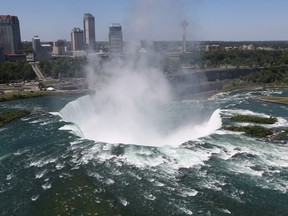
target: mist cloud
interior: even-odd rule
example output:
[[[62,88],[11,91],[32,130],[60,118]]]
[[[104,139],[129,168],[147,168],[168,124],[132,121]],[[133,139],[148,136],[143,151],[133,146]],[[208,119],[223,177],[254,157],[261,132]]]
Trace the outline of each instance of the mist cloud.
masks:
[[[194,3],[194,0],[187,1],[163,0],[146,0],[144,1],[140,0],[136,0],[131,8],[130,12],[127,17],[124,24],[125,28],[125,40],[136,40],[140,39],[153,40],[173,40],[177,39],[181,40],[182,32],[180,25],[181,21],[185,19],[190,23],[193,20],[189,20],[186,14],[184,2],[187,3]]]

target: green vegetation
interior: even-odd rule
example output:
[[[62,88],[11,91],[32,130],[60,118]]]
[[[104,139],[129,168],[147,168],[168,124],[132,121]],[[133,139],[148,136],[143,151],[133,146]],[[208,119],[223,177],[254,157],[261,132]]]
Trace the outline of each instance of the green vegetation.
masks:
[[[33,51],[33,47],[32,42],[25,41],[27,42],[22,42],[22,47],[24,54],[27,54],[35,52]]]
[[[75,78],[80,77],[85,77],[84,70],[85,64],[86,66],[87,61],[86,57],[82,57],[72,58],[60,58],[52,60],[47,60],[41,59],[39,62],[39,66],[46,76],[54,78],[58,78],[60,73],[62,78],[71,77]],[[14,62],[6,61],[4,62],[0,62],[0,83],[7,83],[28,80],[32,80],[36,78],[36,76],[31,66],[28,62],[24,61],[16,61]],[[23,46],[24,54],[33,53],[32,44],[28,42],[26,42],[22,44]]]
[[[283,85],[287,85],[288,81],[288,67],[286,66],[279,67],[281,66],[277,67],[276,67],[268,69],[263,69],[258,72],[251,74],[241,78],[241,80],[252,83],[259,84],[276,84],[279,86]]]
[[[13,62],[6,61],[4,62],[0,62],[0,83],[5,83],[14,82],[22,80],[31,80],[36,78],[36,76],[30,64],[28,63],[23,61],[19,61]]]
[[[231,125],[233,126],[228,126],[222,127],[226,130],[242,132],[246,132],[244,133],[250,136],[264,138],[268,136],[273,135],[273,129],[271,129],[256,125],[250,126],[239,126]],[[277,122],[277,118],[271,117],[270,118],[255,116],[241,115],[237,115],[230,118],[232,121],[243,122],[247,122],[265,124],[273,124]]]
[[[227,126],[223,128],[226,130],[242,132],[245,132],[245,134],[255,137],[264,138],[268,136],[273,134],[273,130],[271,129],[266,128],[261,126]]]
[[[39,97],[44,96],[49,94],[45,92],[22,92],[20,93],[14,93],[0,94],[0,102],[3,101],[8,101],[18,99],[23,99],[28,98]]]
[[[231,91],[237,89],[249,88],[262,87],[287,87],[288,85],[288,66],[279,66],[275,67],[274,67],[263,69],[258,69],[257,68],[258,72],[249,74],[250,75],[243,76],[237,79],[230,80],[226,80],[224,83],[223,88],[224,91]]]
[[[219,49],[223,49],[226,47],[240,47],[244,45],[242,44],[252,44],[256,47],[269,47],[276,50],[284,50],[288,48],[288,41],[244,41],[246,42],[240,41],[203,41],[202,44],[212,45],[215,44],[219,45]]]
[[[27,116],[32,112],[25,110],[20,110],[18,111],[13,111],[2,113],[0,116],[0,127],[1,127],[10,122],[14,120],[19,119],[23,117]]]
[[[154,64],[153,61],[159,63],[167,74],[176,73],[181,70],[181,66],[189,65],[193,67],[208,70],[216,68],[224,69],[247,68],[252,68],[259,71],[241,78],[229,85],[234,88],[239,88],[247,86],[268,85],[273,85],[282,86],[288,84],[288,41],[261,41],[257,42],[253,41],[238,42],[212,41],[204,41],[199,43],[193,42],[188,43],[189,52],[181,54],[179,58],[175,57],[168,57],[165,55],[153,55],[148,62]],[[64,78],[74,78],[85,77],[85,67],[88,61],[87,57],[78,57],[76,58],[64,57],[51,60],[40,59],[39,66],[42,72],[48,77],[58,79],[59,77]],[[30,65],[26,62],[2,62],[0,65],[0,83],[7,83],[22,80],[28,80],[35,79],[36,77]],[[169,42],[163,42],[159,41],[153,43],[153,46],[146,44],[148,50],[153,48],[156,53],[164,53],[163,50],[177,52],[177,47],[181,46],[181,41]],[[213,51],[199,51],[200,46],[217,44],[219,50]],[[26,41],[23,45],[24,53],[32,53],[32,44]],[[243,44],[250,44],[259,49],[247,50],[241,50]],[[99,46],[105,50],[107,43],[100,43]],[[224,49],[231,46],[234,50],[226,50]],[[97,69],[101,63],[101,62],[94,65]],[[260,50],[262,46],[268,50]]]
[[[231,116],[231,120],[241,122],[250,122],[264,124],[273,124],[277,122],[277,118],[271,117],[270,118],[255,116],[239,115],[237,115],[232,117]]]
[[[60,75],[61,77],[62,78],[72,77],[74,78],[85,77],[84,69],[85,65],[86,67],[87,61],[86,57],[79,57],[75,58],[60,58],[53,60],[40,60],[39,63],[40,70],[48,77],[53,77],[51,78],[58,79]]]
[[[185,53],[180,56],[180,62],[184,64],[197,64],[204,68],[219,68],[219,67],[228,69],[229,68],[238,68],[242,67],[255,68],[267,68],[271,67],[288,65],[288,52],[276,50],[264,51],[266,50],[228,50],[230,51],[222,50],[214,51],[209,52],[203,51],[194,51],[190,53]]]

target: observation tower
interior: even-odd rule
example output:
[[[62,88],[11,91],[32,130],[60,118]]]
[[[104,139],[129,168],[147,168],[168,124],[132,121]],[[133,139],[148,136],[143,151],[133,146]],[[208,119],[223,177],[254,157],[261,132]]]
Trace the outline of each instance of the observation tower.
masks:
[[[181,22],[181,25],[183,29],[183,33],[182,48],[182,52],[185,53],[186,53],[186,27],[189,25],[187,21],[185,21],[185,20]]]

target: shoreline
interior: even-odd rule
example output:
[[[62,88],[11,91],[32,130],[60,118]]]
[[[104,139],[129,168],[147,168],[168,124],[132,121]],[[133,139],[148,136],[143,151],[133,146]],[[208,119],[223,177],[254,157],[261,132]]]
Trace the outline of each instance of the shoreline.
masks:
[[[258,97],[258,100],[265,102],[274,103],[286,105],[288,105],[288,97],[283,97],[267,96],[261,96],[263,97]]]
[[[0,102],[9,101],[20,99],[25,99],[38,97],[53,96],[61,95],[78,94],[88,94],[93,90],[85,89],[79,89],[75,90],[70,90],[52,91],[24,91],[12,92],[1,94],[0,95]]]
[[[32,91],[17,91],[5,93],[0,94],[0,103],[5,101],[9,101],[13,100],[31,98],[37,97],[54,96],[60,95],[79,94],[89,94],[93,92],[95,92],[95,90],[89,89],[77,89],[73,90],[68,90],[44,91],[40,90]],[[201,92],[179,97],[176,96],[175,99],[178,100],[203,99],[207,99],[211,97],[220,93],[224,93],[231,92],[246,90],[251,90],[251,91],[259,89],[288,88],[288,86],[279,86],[275,85],[269,86],[263,86],[257,85],[253,86],[249,85],[245,85],[232,88],[231,87],[230,89],[228,84],[227,86],[220,90],[209,91],[205,92]],[[276,103],[288,105],[288,97],[267,96],[263,96],[256,99],[266,102]],[[269,97],[270,98],[265,98],[265,97]]]

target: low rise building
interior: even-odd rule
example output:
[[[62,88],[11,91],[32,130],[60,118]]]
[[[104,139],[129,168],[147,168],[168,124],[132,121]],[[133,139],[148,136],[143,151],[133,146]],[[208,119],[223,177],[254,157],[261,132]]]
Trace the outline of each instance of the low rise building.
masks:
[[[64,40],[56,40],[58,41],[54,41],[53,46],[53,55],[63,55],[65,52],[65,47],[66,41]]]

